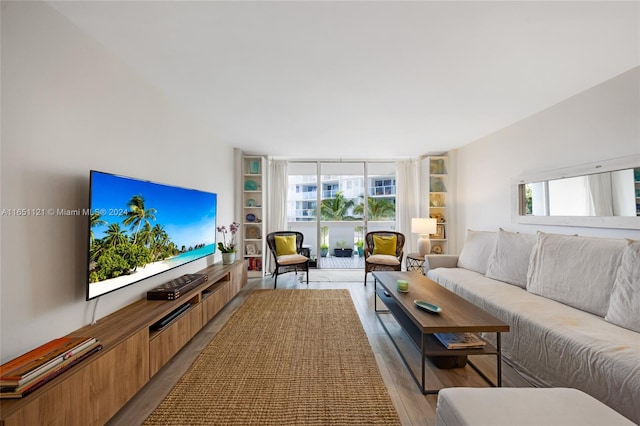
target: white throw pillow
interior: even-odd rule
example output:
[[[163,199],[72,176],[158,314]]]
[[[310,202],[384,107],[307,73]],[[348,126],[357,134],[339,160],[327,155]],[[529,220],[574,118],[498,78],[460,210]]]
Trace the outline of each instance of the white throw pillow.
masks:
[[[606,315],[614,282],[621,258],[627,244],[627,240],[586,237],[567,235],[549,234],[539,231],[536,245],[532,253],[527,278],[527,291],[603,317]]]
[[[629,245],[626,248],[623,254],[620,266],[617,273],[613,291],[605,320],[617,325],[640,333],[640,241],[629,241]]]
[[[518,286],[526,289],[527,275],[531,254],[537,240],[536,234],[524,234],[509,232],[500,229],[497,234],[497,239],[495,249],[489,261],[486,277],[494,279]]]
[[[495,248],[497,232],[467,230],[466,239],[461,253],[458,259],[457,267],[466,269],[477,272],[482,274],[486,274],[489,259]]]

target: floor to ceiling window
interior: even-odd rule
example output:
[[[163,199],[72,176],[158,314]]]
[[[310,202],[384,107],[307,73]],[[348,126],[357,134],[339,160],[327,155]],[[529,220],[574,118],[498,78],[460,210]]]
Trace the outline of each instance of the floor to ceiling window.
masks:
[[[395,229],[395,199],[396,191],[395,164],[391,162],[370,162],[360,161],[342,162],[320,161],[288,162],[287,220],[289,229],[304,233],[304,245],[308,247],[317,267],[335,269],[364,268],[363,247],[365,234],[368,230]]]

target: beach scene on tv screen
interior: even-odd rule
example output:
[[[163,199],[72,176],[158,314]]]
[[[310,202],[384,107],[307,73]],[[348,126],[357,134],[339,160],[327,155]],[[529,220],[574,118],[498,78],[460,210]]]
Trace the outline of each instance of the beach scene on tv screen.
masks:
[[[89,244],[89,272],[88,299],[98,296],[211,254],[215,253],[216,223],[216,194],[139,180],[98,172],[91,172],[91,188]]]

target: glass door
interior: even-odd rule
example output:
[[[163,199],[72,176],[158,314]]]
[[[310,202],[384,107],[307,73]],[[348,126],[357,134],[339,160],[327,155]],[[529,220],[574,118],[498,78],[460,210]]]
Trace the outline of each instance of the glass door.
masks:
[[[313,267],[329,269],[364,269],[364,236],[368,230],[395,230],[395,162],[376,162],[354,161],[350,162],[312,161],[288,162],[287,218],[289,229],[304,233],[304,246],[309,249]]]
[[[387,230],[395,230],[396,220],[396,178],[395,163],[385,162],[369,162],[367,165],[367,180],[368,184],[367,197],[367,209],[366,222],[368,231]]]
[[[332,269],[364,269],[364,258],[359,257],[356,243],[358,238],[363,237],[364,223],[364,212],[363,208],[365,196],[364,162],[321,162],[320,167],[320,186],[321,190],[320,209],[320,220],[321,234],[324,238],[322,247],[325,253],[320,259],[320,267]]]
[[[288,230],[301,232],[304,236],[303,247],[309,250],[309,254],[311,259],[310,267],[319,267],[318,262],[320,251],[319,245],[320,241],[319,230],[317,218],[318,192],[318,162],[314,161],[306,162],[288,162],[288,171],[287,210],[287,216]]]

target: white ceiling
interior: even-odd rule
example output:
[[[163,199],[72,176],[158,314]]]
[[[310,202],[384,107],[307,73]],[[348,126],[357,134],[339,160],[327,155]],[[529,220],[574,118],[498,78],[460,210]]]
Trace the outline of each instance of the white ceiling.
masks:
[[[290,158],[406,158],[465,145],[639,65],[640,61],[640,2],[590,2],[380,1],[299,1],[289,2],[155,1],[47,2],[127,64],[146,81],[211,127],[217,139],[250,152]]]

